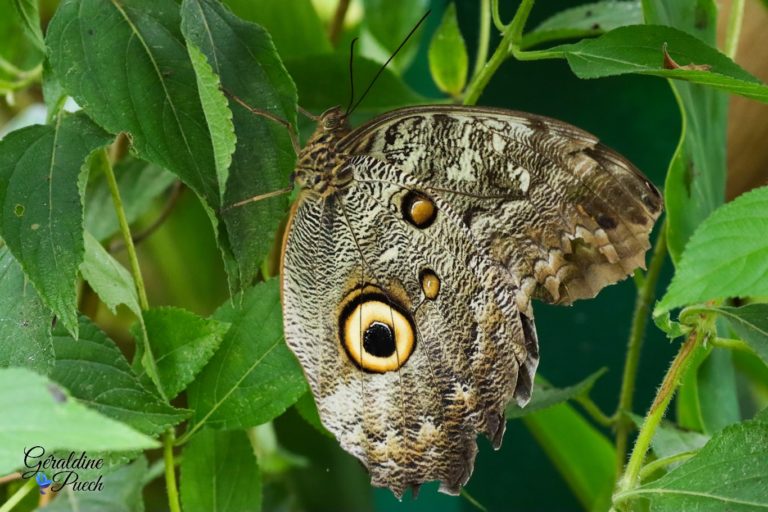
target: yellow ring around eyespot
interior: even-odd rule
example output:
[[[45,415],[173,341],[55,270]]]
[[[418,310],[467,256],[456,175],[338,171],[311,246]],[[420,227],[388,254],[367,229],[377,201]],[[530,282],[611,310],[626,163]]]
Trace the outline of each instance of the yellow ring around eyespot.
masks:
[[[343,321],[343,338],[342,342],[348,354],[359,367],[368,371],[382,373],[399,369],[408,359],[414,348],[414,333],[410,322],[400,311],[383,302],[376,300],[369,300],[358,303]],[[380,357],[367,352],[363,346],[364,333],[375,321],[384,324],[394,331],[395,345],[395,350],[389,357]]]

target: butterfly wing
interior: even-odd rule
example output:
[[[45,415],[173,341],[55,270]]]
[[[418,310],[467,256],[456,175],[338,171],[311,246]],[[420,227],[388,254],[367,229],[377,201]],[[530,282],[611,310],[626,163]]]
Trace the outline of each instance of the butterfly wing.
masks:
[[[570,304],[576,299],[593,297],[603,287],[624,278],[638,267],[644,267],[644,255],[649,246],[649,234],[662,209],[662,199],[657,189],[628,161],[602,144],[592,135],[566,123],[530,114],[494,109],[445,106],[432,106],[397,110],[384,115],[355,130],[341,142],[339,150],[351,154],[365,154],[395,166],[426,185],[431,193],[443,197],[462,217],[476,239],[483,242],[488,255],[507,266],[520,282],[519,304],[523,310],[528,296],[548,302]]]
[[[506,268],[488,258],[476,247],[474,237],[448,203],[435,196],[433,205],[439,213],[427,228],[404,220],[402,206],[412,192],[423,187],[395,167],[363,155],[347,162],[355,175],[352,184],[322,199],[308,197],[299,201],[286,235],[282,274],[285,337],[306,372],[323,424],[338,437],[342,447],[360,459],[370,471],[373,485],[390,487],[399,497],[409,487],[417,488],[422,482],[440,480],[442,491],[457,494],[472,472],[476,450],[476,433],[483,432],[498,448],[504,431],[504,407],[513,396],[526,403],[538,359],[536,336],[531,319],[516,309],[515,284]],[[387,329],[377,322],[394,326],[394,351],[375,346],[377,329]]]

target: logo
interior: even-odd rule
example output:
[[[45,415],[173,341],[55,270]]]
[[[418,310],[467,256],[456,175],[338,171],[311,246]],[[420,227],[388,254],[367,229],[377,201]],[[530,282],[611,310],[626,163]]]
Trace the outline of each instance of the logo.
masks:
[[[77,471],[90,470],[97,470],[103,467],[104,462],[103,458],[91,458],[84,452],[71,452],[65,457],[58,457],[51,454],[46,455],[45,449],[41,446],[35,446],[24,449],[24,466],[30,469],[22,474],[23,479],[34,477],[39,487],[41,494],[46,494],[46,488],[51,492],[58,492],[68,485],[74,491],[103,491],[103,484],[101,475],[95,480],[83,480]]]

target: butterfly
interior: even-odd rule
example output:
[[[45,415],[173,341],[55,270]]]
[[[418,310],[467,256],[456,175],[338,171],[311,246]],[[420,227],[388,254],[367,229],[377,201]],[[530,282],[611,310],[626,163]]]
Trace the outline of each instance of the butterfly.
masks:
[[[440,491],[456,495],[472,474],[478,433],[486,434],[495,448],[500,448],[505,428],[504,410],[511,399],[524,406],[530,399],[539,353],[531,299],[559,305],[595,296],[599,290],[643,267],[651,230],[663,207],[660,192],[629,161],[600,143],[593,135],[560,121],[509,110],[442,105],[406,108],[388,112],[352,130],[344,112],[336,106],[319,116],[317,129],[299,154],[294,176],[299,190],[283,240],[281,282],[285,339],[306,373],[323,424],[370,472],[372,484],[390,488],[398,497],[428,481],[440,481]]]

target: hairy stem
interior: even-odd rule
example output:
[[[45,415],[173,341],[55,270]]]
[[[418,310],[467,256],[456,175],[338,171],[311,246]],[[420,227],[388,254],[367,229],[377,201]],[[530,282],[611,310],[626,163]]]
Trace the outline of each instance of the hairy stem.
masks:
[[[616,438],[616,474],[618,479],[621,475],[627,451],[628,439],[630,433],[634,425],[625,413],[632,410],[637,373],[649,311],[655,297],[655,290],[661,268],[666,255],[666,220],[661,227],[648,270],[637,291],[637,296],[631,326],[619,400],[615,417],[617,421]]]
[[[637,485],[639,476],[646,454],[656,430],[662,419],[684,372],[687,368],[692,356],[704,336],[704,331],[697,329],[691,332],[677,354],[665,376],[654,400],[647,414],[641,427],[626,469],[624,476],[620,479],[617,491],[617,501],[621,501],[620,494],[631,490]]]

